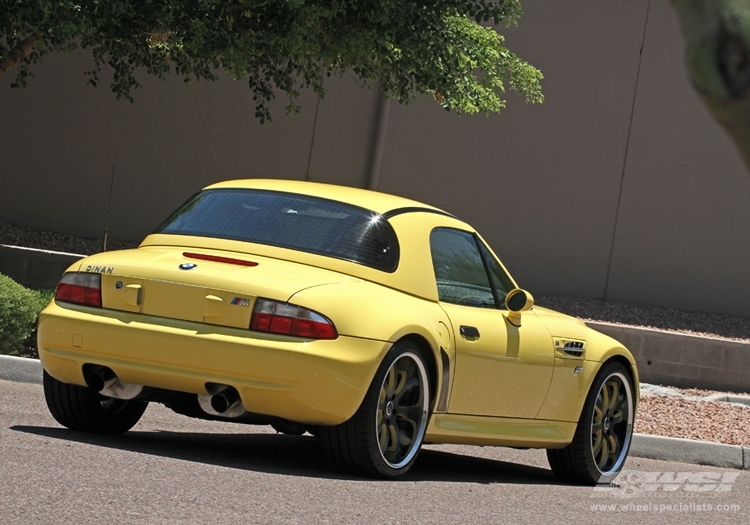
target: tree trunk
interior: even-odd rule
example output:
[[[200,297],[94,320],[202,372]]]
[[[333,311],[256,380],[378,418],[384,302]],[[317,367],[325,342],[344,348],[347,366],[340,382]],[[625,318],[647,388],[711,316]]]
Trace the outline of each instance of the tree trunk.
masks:
[[[4,75],[7,71],[17,64],[20,60],[31,53],[37,40],[35,36],[30,36],[21,42],[9,52],[8,56],[0,62],[0,76]]]
[[[672,4],[679,15],[686,43],[687,63],[692,82],[716,120],[724,127],[734,141],[747,167],[750,168],[750,0],[672,0]]]

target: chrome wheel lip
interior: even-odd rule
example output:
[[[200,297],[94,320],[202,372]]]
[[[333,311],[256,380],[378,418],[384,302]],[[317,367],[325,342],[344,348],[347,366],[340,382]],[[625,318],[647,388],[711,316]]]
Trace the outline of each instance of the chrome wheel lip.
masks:
[[[625,430],[625,435],[616,461],[610,469],[606,470],[600,469],[593,452],[594,448],[594,443],[593,438],[594,414],[592,414],[591,426],[590,449],[596,470],[603,476],[610,476],[619,472],[626,458],[630,445],[633,432],[634,414],[634,410],[633,395],[630,380],[626,375],[621,372],[613,372],[606,377],[602,383],[597,394],[597,399],[601,391],[613,377],[617,377],[624,386],[628,411]]]
[[[408,452],[401,461],[394,463],[386,458],[381,447],[377,447],[380,455],[384,462],[391,468],[397,470],[407,467],[418,453],[427,427],[427,423],[429,407],[429,384],[426,369],[420,357],[416,354],[412,352],[404,352],[396,357],[392,362],[386,373],[380,386],[380,392],[384,390],[391,369],[402,359],[407,357],[411,359],[417,367],[420,380],[423,388],[422,403],[417,431],[409,446],[410,447]],[[375,410],[374,425],[375,439],[378,443],[378,411],[386,409],[378,403]],[[394,406],[394,411],[397,411]]]

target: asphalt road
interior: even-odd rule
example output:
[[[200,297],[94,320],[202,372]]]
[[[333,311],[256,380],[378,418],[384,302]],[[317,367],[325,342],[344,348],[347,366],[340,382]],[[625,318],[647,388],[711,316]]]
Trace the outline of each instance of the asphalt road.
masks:
[[[190,420],[152,403],[139,424],[124,436],[106,437],[70,431],[59,426],[47,412],[41,386],[0,381],[0,523],[141,523],[145,524],[178,523],[354,523],[361,524],[436,523],[557,523],[750,524],[750,472],[634,458],[627,462],[620,489],[603,490],[559,484],[549,471],[544,452],[457,446],[426,446],[413,470],[402,481],[388,482],[356,478],[341,474],[327,465],[315,438],[278,435],[271,428]]]

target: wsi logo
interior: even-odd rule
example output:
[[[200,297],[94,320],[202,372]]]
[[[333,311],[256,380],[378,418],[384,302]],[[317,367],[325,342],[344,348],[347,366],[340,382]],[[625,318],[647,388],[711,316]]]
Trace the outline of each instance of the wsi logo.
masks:
[[[736,480],[740,476],[739,472],[658,472],[650,472],[623,470],[620,474],[611,484],[594,487],[592,497],[607,495],[616,495],[620,497],[631,497],[645,493],[662,492],[675,492],[682,491],[692,493],[701,493],[716,492],[723,493],[731,491]]]

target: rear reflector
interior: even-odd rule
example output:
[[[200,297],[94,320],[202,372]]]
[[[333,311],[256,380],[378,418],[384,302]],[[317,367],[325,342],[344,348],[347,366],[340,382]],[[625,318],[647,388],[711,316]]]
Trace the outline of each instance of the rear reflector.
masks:
[[[311,310],[284,303],[263,299],[256,299],[253,315],[251,320],[250,329],[256,331],[301,337],[311,339],[335,339],[338,335],[334,325],[331,321],[322,315]]]
[[[96,273],[85,273],[72,272],[64,274],[56,289],[55,300],[65,302],[97,307],[102,307],[101,290],[101,275]]]
[[[194,259],[233,264],[242,266],[253,267],[258,266],[257,262],[233,258],[209,255],[205,254],[201,254],[189,252],[184,252],[183,255],[185,257]]]

